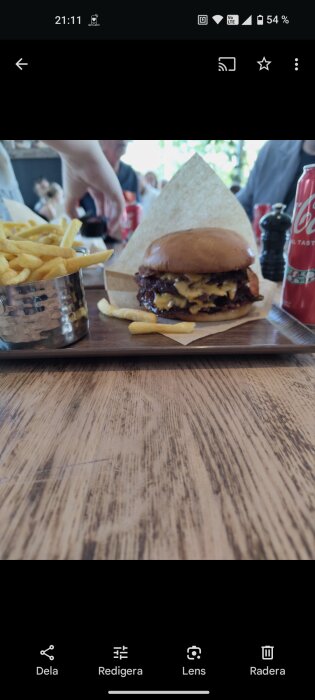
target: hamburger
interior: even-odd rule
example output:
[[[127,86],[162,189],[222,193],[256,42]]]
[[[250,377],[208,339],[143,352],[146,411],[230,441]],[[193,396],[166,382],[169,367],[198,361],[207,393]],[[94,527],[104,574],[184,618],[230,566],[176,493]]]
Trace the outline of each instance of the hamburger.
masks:
[[[255,258],[245,240],[236,231],[220,228],[202,228],[175,232],[164,236],[153,242],[146,251],[142,265],[136,277],[139,288],[137,296],[140,306],[162,317],[187,321],[205,322],[231,320],[245,316],[250,312],[253,303],[264,298],[259,295],[259,281],[257,275],[249,268]]]

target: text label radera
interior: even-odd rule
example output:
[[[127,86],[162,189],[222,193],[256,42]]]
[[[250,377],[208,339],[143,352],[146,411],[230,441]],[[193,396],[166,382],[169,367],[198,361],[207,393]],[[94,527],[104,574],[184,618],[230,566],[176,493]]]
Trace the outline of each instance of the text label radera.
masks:
[[[255,675],[259,676],[264,675],[264,676],[275,675],[285,675],[285,672],[286,673],[284,668],[271,668],[268,666],[264,668],[250,667],[250,675]]]

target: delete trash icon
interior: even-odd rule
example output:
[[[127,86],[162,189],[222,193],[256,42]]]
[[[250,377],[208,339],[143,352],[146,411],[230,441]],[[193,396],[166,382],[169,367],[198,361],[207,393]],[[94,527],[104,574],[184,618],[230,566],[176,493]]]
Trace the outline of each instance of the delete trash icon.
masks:
[[[262,659],[265,660],[269,660],[267,661],[273,660],[273,653],[274,647],[272,646],[263,646],[261,647],[262,651]]]

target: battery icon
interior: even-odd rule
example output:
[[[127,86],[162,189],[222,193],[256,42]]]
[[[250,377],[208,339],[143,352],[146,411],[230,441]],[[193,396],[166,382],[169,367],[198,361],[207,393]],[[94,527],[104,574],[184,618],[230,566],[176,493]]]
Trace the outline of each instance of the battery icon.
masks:
[[[264,17],[262,15],[258,15],[256,19],[257,23],[257,25],[263,25],[264,21]]]

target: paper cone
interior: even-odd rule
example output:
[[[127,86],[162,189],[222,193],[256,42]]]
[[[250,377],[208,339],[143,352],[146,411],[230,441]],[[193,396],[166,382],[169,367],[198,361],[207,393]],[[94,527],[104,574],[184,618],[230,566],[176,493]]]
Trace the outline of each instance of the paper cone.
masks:
[[[48,222],[41,217],[28,207],[20,202],[4,198],[3,200],[6,207],[7,208],[12,219],[12,221],[17,222],[26,223],[30,220],[32,220],[38,224],[43,224]]]

